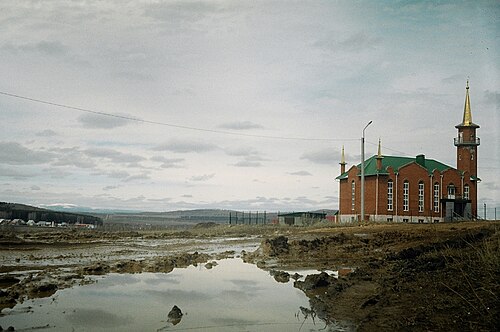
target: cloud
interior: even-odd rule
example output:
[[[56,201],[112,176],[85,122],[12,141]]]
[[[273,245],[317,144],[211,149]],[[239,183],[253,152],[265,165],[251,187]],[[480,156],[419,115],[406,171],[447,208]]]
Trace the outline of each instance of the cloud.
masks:
[[[50,137],[57,136],[57,133],[55,131],[48,129],[36,133],[36,136],[41,137]]]
[[[36,191],[41,190],[41,188],[40,187],[36,185],[32,185],[30,188],[31,190]]]
[[[212,2],[196,1],[175,1],[171,2],[160,2],[147,4],[144,9],[144,14],[149,17],[169,23],[173,25],[178,25],[185,26],[186,23],[199,21],[209,14],[220,12],[221,8],[218,4]]]
[[[262,165],[259,161],[247,160],[241,160],[234,164],[233,165],[237,167],[261,167]]]
[[[354,33],[347,37],[343,37],[343,34],[337,32],[333,32],[326,36],[316,41],[313,46],[326,50],[334,52],[338,52],[340,51],[356,53],[369,49],[373,49],[380,44],[381,40],[380,38],[377,38],[363,32]],[[340,35],[342,38],[339,38]]]
[[[140,180],[147,180],[151,178],[147,173],[143,173],[141,174],[133,175],[129,176],[122,181],[127,182],[128,182]]]
[[[490,181],[491,182],[487,182],[481,183],[481,186],[493,191],[495,191],[500,190],[500,184],[499,186],[496,182]]]
[[[496,91],[492,91],[486,90],[484,94],[485,102],[488,104],[500,106],[500,93]]]
[[[194,196],[189,194],[185,194],[180,197],[188,198],[192,198]]]
[[[197,153],[201,153],[211,151],[219,148],[215,145],[210,143],[206,143],[198,141],[191,141],[187,140],[183,141],[179,140],[172,140],[168,142],[153,148],[154,151],[170,151],[178,153],[188,153],[192,152]]]
[[[145,158],[141,156],[133,154],[125,153],[116,150],[104,148],[91,148],[83,151],[87,156],[92,157],[107,159],[113,162],[118,163],[134,163],[145,160]]]
[[[123,118],[94,114],[83,114],[78,117],[78,121],[82,124],[84,128],[93,129],[111,129],[126,126],[131,121]]]
[[[138,72],[126,71],[122,71],[124,72],[117,72],[111,75],[114,77],[121,78],[128,80],[140,82],[143,82],[152,81],[153,79],[151,75],[145,74]]]
[[[330,149],[323,149],[325,150],[312,151],[304,153],[301,157],[301,159],[308,160],[314,163],[321,164],[335,165],[339,163],[341,158],[341,156],[340,152]]]
[[[51,164],[54,166],[73,166],[86,169],[89,168],[94,168],[98,165],[94,161],[81,153],[81,151],[76,150],[72,151],[63,152],[59,154],[56,161]]]
[[[306,171],[296,171],[298,172],[293,172],[289,173],[290,175],[303,176],[312,176],[312,174]]]
[[[0,166],[0,177],[11,178],[21,180],[37,176],[37,174],[35,173],[23,170],[18,167],[13,168]]]
[[[111,178],[120,179],[125,179],[131,176],[130,175],[128,172],[121,170],[114,170],[110,171],[99,171],[91,173],[91,175],[96,176],[106,176]]]
[[[25,147],[18,143],[14,142],[0,142],[0,163],[14,165],[20,165],[41,164],[48,163],[53,159],[54,155],[49,152],[44,152],[32,150]]]
[[[61,179],[66,177],[72,174],[72,173],[69,172],[58,167],[48,167],[50,168],[45,168],[42,170],[43,174],[47,176],[47,175],[54,179]]]
[[[180,164],[186,160],[182,158],[168,158],[161,156],[154,156],[149,159],[153,161],[163,163],[159,166],[162,168],[184,168],[185,166]]]
[[[220,125],[219,128],[229,129],[238,130],[245,130],[262,128],[264,127],[260,125],[249,121],[235,121],[237,122],[233,122],[225,123]]]
[[[113,186],[109,185],[111,186],[106,186],[101,189],[104,191],[108,191],[112,190],[117,189],[120,187],[118,186]]]
[[[50,56],[65,56],[68,52],[68,47],[57,41],[39,41],[41,42],[33,43],[19,44],[17,45],[10,43],[5,44],[2,48],[4,50],[9,51],[15,54],[22,53],[32,52]]]
[[[191,181],[197,181],[195,182],[207,181],[211,179],[215,176],[215,173],[211,173],[213,174],[206,174],[197,176],[193,176],[188,179]]]
[[[243,147],[227,148],[225,149],[225,153],[230,156],[256,156],[260,153],[252,147],[245,146]]]

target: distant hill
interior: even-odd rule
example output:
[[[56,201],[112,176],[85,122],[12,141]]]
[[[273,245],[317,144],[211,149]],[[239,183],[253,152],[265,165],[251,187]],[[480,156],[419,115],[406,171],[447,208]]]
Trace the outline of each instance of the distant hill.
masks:
[[[216,209],[196,209],[192,210],[185,210],[162,212],[135,212],[125,213],[103,214],[96,214],[102,218],[105,224],[120,224],[137,225],[160,226],[186,226],[206,222],[212,222],[222,224],[243,224],[270,223],[278,215],[275,213],[253,212],[251,213],[232,210]]]
[[[100,225],[102,224],[102,219],[96,216],[85,214],[72,213],[55,211],[47,209],[16,203],[0,202],[0,219],[21,219],[25,221],[32,220],[36,222],[43,221],[53,221],[57,223],[62,223],[73,224],[78,223]]]

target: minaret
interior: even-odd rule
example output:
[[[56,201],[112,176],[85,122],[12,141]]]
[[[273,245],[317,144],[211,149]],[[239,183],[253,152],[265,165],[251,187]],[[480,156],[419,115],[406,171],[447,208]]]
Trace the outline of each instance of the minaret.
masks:
[[[378,151],[376,159],[377,172],[378,171],[382,170],[382,161],[383,157],[381,153],[381,141],[379,137],[378,147]]]
[[[457,169],[463,172],[467,172],[466,177],[468,183],[470,179],[469,197],[471,204],[471,211],[472,217],[477,216],[477,184],[480,180],[477,176],[477,148],[480,143],[480,139],[476,135],[476,130],[480,126],[472,122],[472,116],[470,104],[469,89],[469,83],[467,80],[465,104],[462,123],[456,125],[458,132],[458,136],[454,140],[454,144],[457,148]]]
[[[479,125],[472,123],[472,116],[470,104],[469,89],[469,81],[467,81],[465,103],[462,123],[455,126],[458,130],[458,136],[454,140],[454,144],[457,148],[457,169],[465,172],[469,172],[472,178],[477,178],[477,147],[480,143],[480,139],[476,135],[476,129],[479,128]]]
[[[346,165],[344,153],[344,146],[342,146],[341,159],[340,166],[341,164],[341,174],[345,173],[345,169]]]

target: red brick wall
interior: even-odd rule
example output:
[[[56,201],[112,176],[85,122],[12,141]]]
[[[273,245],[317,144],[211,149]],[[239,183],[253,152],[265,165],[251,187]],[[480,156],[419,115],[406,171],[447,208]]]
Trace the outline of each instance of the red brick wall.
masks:
[[[441,173],[435,170],[431,177],[427,170],[415,162],[402,167],[397,175],[389,168],[389,175],[382,175],[378,176],[378,192],[377,189],[377,176],[365,176],[365,215],[395,215],[419,217],[439,217],[445,214],[440,203],[440,212],[434,212],[433,200],[434,190],[434,183],[439,183],[440,187],[440,198],[447,197],[447,186],[452,183],[456,188],[455,195],[463,195],[462,188],[462,181],[461,172],[455,169],[448,169]],[[360,214],[361,204],[361,192],[360,179],[357,167],[353,166],[348,172],[348,178],[340,181],[340,196],[339,209],[341,215]],[[470,191],[470,198],[472,201],[472,214],[477,215],[476,192],[476,187],[474,182],[470,181],[470,176],[467,172],[464,176],[464,185],[469,183]],[[409,211],[403,211],[403,184],[406,179],[409,183]],[[387,211],[388,202],[387,197],[387,181],[393,180],[393,211]],[[419,212],[419,182],[423,182],[424,186],[424,208],[423,212]],[[351,182],[355,180],[356,193],[355,210],[351,210]],[[377,191],[378,193],[378,209],[377,206]]]

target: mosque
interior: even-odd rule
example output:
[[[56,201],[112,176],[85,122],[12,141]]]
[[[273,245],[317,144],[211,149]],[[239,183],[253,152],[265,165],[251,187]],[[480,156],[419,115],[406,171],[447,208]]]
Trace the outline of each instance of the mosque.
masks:
[[[382,155],[380,141],[377,154],[364,161],[364,189],[365,193],[364,208],[365,221],[377,221],[427,223],[433,223],[458,220],[469,220],[477,218],[477,185],[480,180],[477,176],[477,148],[480,144],[480,139],[475,135],[479,125],[473,123],[469,95],[469,85],[467,81],[463,121],[456,126],[459,135],[453,139],[457,150],[457,156],[456,169],[434,159],[427,159],[424,154],[413,157],[392,156]],[[339,215],[337,220],[341,222],[352,222],[361,220],[361,164],[353,165],[346,172],[346,165],[343,147],[340,164],[341,173],[336,179],[340,182],[339,205]]]

